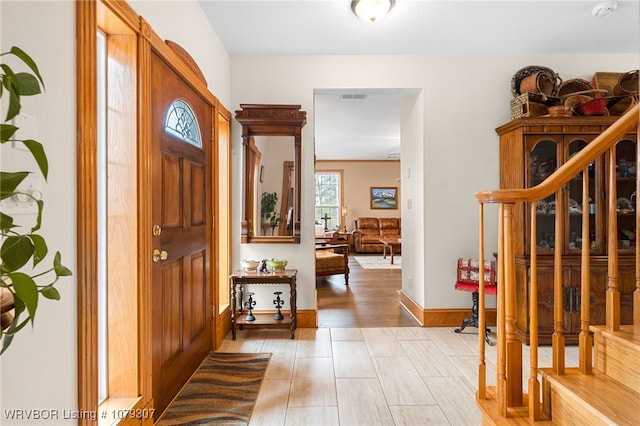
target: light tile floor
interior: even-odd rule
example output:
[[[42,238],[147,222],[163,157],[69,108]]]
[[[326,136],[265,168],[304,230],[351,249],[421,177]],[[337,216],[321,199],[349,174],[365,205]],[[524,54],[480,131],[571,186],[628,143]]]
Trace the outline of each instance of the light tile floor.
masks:
[[[227,337],[218,351],[227,352],[268,352],[272,355],[250,423],[252,425],[316,425],[320,426],[335,425],[349,426],[364,425],[481,425],[481,417],[474,398],[477,383],[478,339],[472,328],[469,333],[455,334],[451,328],[398,327],[394,328],[332,328],[298,329],[295,340],[289,339],[289,330],[239,330],[237,340]],[[487,385],[495,385],[495,347],[486,346]],[[523,387],[526,387],[529,370],[529,346],[523,346]],[[567,347],[566,366],[577,366],[577,347]],[[549,367],[542,362],[550,362],[550,347],[540,347],[540,367]]]

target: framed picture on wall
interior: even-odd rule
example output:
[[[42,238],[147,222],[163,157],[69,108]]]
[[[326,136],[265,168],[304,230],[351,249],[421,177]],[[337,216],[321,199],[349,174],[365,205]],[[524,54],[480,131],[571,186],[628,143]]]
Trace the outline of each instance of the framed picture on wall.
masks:
[[[371,209],[397,209],[397,187],[371,187],[370,190]]]

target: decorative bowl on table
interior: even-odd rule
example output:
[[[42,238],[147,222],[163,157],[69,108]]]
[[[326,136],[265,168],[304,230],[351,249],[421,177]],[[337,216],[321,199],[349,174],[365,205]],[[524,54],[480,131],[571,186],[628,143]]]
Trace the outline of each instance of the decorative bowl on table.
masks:
[[[256,260],[242,260],[241,262],[241,266],[244,271],[253,271],[257,270],[258,266],[259,266],[260,262]]]
[[[284,270],[288,262],[286,259],[279,259],[273,258],[269,260],[269,266],[274,270]]]

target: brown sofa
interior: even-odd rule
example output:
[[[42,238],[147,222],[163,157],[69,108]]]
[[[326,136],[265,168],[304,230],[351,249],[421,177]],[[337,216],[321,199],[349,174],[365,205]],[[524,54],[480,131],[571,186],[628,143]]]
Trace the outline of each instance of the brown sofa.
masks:
[[[381,238],[401,238],[401,218],[383,218],[361,217],[353,221],[353,230],[352,232],[355,252],[362,253],[383,253],[383,245],[380,241]]]

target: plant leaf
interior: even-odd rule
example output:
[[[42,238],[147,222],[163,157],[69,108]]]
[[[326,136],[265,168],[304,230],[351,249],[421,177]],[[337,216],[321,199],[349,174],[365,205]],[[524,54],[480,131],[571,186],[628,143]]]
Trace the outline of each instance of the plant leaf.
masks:
[[[33,253],[34,264],[33,265],[34,267],[43,260],[46,256],[48,252],[48,248],[45,239],[41,236],[37,234],[30,234],[29,236],[34,246],[34,255]]]
[[[34,60],[25,52],[17,46],[12,46],[10,52],[22,60],[33,72],[35,74],[44,88],[44,83],[37,66]]]
[[[3,124],[0,124],[0,143],[4,143],[8,141],[15,133],[18,129],[18,127],[8,124]]]
[[[33,156],[41,172],[46,180],[48,175],[48,161],[42,144],[35,140],[28,139],[21,141],[29,150]]]
[[[17,271],[27,263],[32,256],[35,248],[28,236],[19,235],[17,236],[10,236],[5,239],[0,249],[0,257],[3,263],[3,269],[10,271]]]
[[[15,74],[16,78],[16,82],[20,96],[30,96],[35,95],[41,93],[40,86],[36,77],[28,73],[21,72]]]
[[[46,298],[52,300],[60,300],[61,296],[57,289],[51,285],[41,288],[40,293]]]
[[[15,293],[15,298],[21,300],[24,304],[27,310],[31,322],[33,323],[37,309],[39,292],[35,281],[27,274],[20,272],[8,273],[12,282]]]
[[[36,222],[34,226],[32,227],[31,232],[35,232],[40,229],[41,223],[42,215],[44,204],[45,203],[41,200],[36,200],[36,205],[38,206],[38,210],[36,218]]]
[[[19,113],[21,109],[20,96],[12,89],[8,89],[9,93],[9,104],[5,121],[8,121],[15,117]]]
[[[15,317],[11,327],[10,327],[4,335],[2,339],[2,347],[0,350],[0,355],[2,355],[7,349],[10,345],[14,338],[15,334],[11,333],[10,332],[17,321],[17,317]]]
[[[0,213],[0,230],[5,231],[10,229],[17,226],[13,224],[13,217],[12,217],[1,212]]]
[[[55,256],[54,257],[54,268],[55,272],[58,277],[63,276],[71,276],[72,274],[71,270],[61,264],[61,256],[60,252],[56,252]]]
[[[13,195],[16,189],[23,180],[28,176],[29,172],[0,172],[0,200],[7,198]]]

